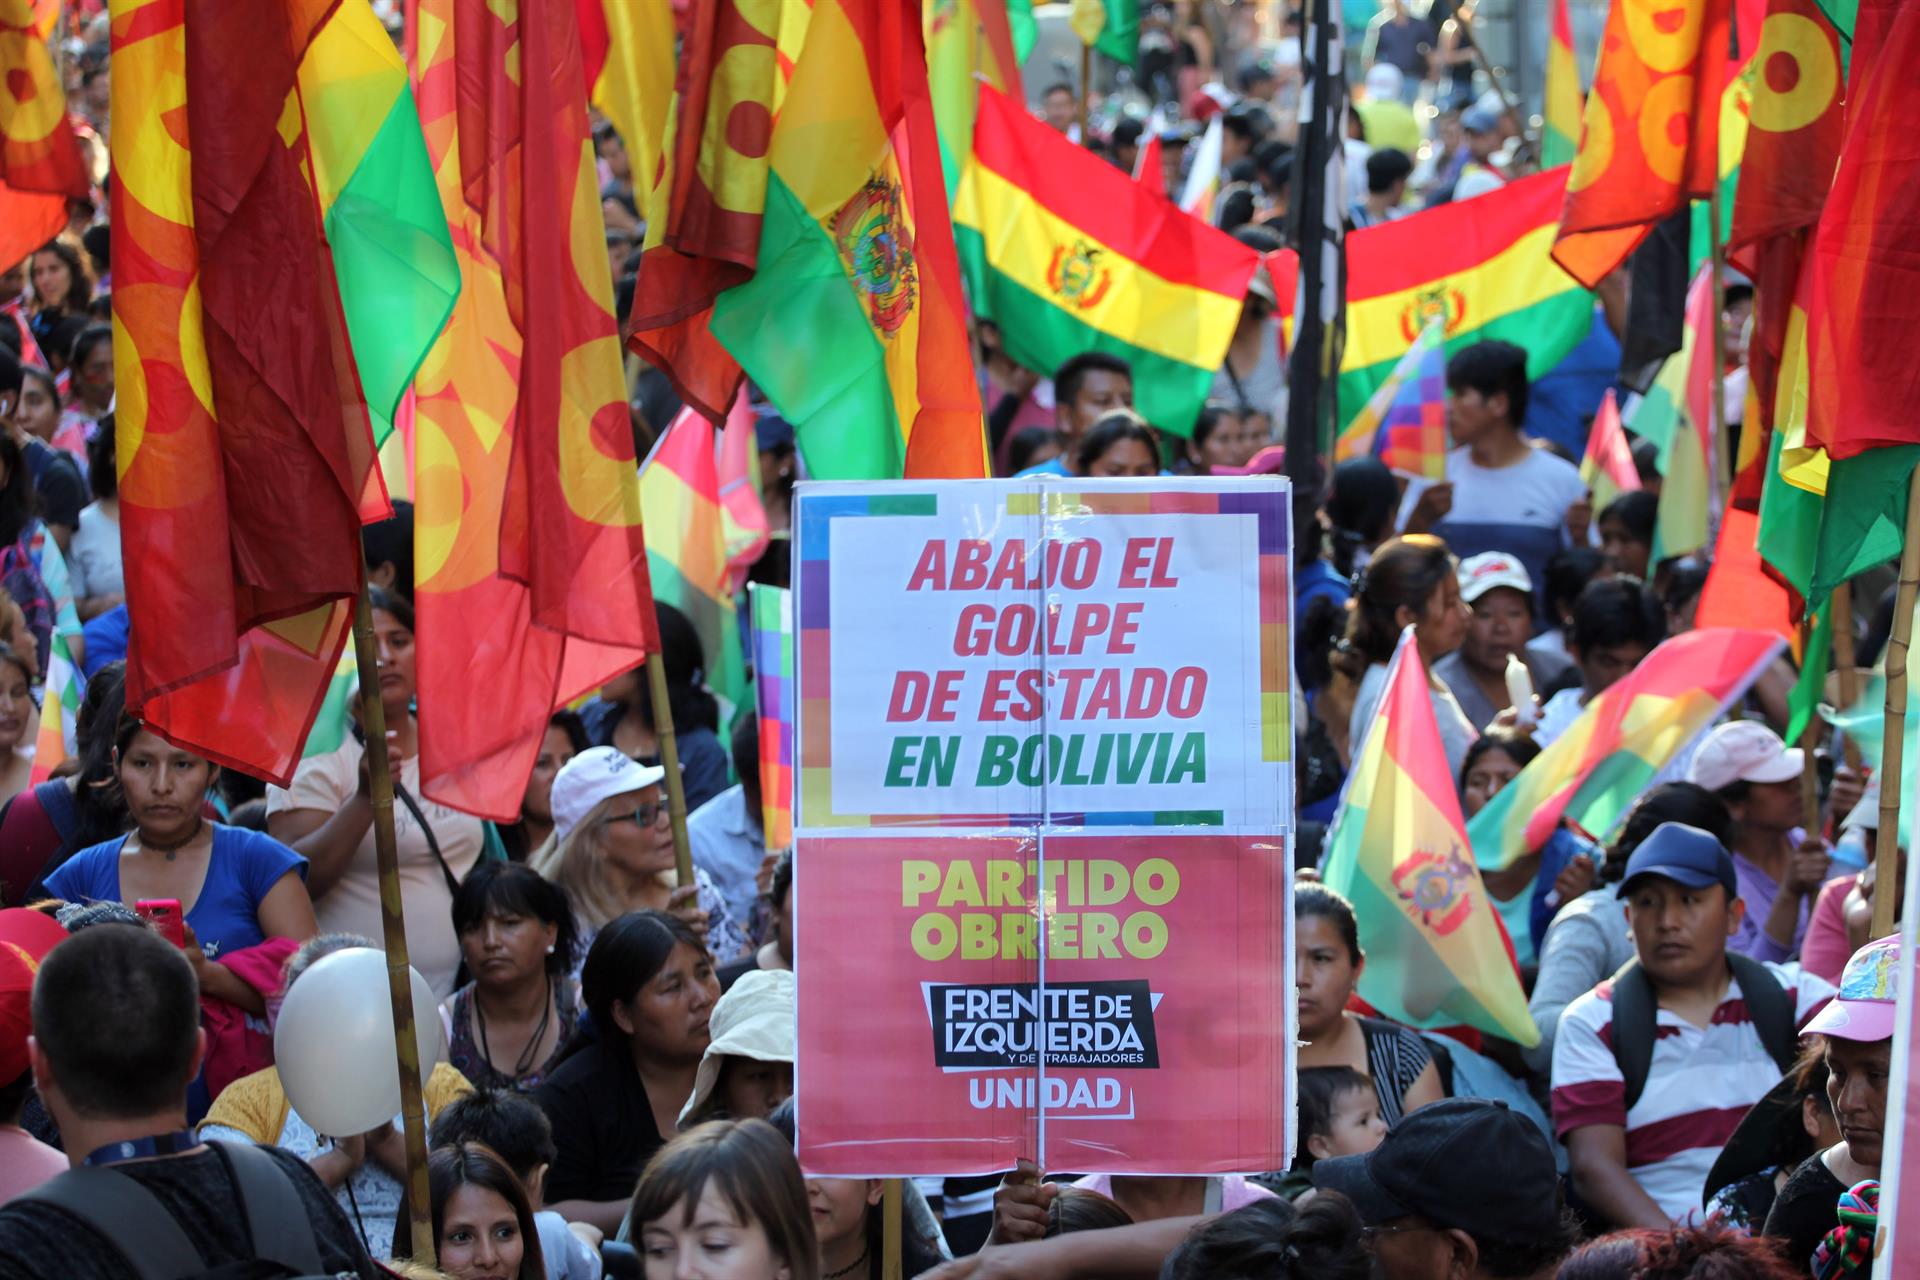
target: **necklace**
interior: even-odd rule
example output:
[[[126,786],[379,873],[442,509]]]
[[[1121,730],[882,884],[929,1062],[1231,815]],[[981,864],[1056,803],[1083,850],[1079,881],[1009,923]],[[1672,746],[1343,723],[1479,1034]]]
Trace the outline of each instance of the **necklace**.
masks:
[[[516,1060],[511,1076],[515,1082],[525,1077],[535,1064],[534,1058],[550,1024],[554,1005],[551,974],[546,975],[546,997],[536,1029]],[[489,1068],[499,1072],[493,1062],[488,1042],[483,1004],[476,984],[472,1000],[473,1016],[480,1051]]]
[[[170,844],[157,843],[142,833],[139,837],[140,848],[163,854],[168,862],[174,862],[179,851],[198,838],[205,826],[204,818],[196,814],[195,826],[186,836]]]
[[[853,1272],[867,1262],[869,1255],[869,1249],[863,1245],[862,1251],[856,1260],[843,1269],[824,1273],[825,1280],[836,1280]]]

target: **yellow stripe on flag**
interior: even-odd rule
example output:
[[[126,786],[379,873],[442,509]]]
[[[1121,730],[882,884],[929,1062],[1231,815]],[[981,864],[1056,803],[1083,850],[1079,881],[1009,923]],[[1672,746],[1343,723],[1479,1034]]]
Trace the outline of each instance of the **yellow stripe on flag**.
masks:
[[[1094,260],[1097,280],[1080,295],[1074,318],[1138,348],[1187,364],[1212,364],[1200,353],[1220,350],[1229,342],[1241,310],[1241,301],[1204,289],[1176,284],[1144,268],[1055,215],[1003,177],[979,163],[967,165],[953,213],[955,224],[978,229],[985,244],[998,251],[989,265],[1041,299],[1053,301],[1059,292],[1049,277],[1057,278],[1062,246],[1077,249]]]

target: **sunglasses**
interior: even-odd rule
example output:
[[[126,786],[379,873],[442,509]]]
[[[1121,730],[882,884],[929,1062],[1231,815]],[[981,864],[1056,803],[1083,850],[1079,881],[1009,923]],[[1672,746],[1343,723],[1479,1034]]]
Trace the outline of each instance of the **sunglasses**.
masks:
[[[663,802],[648,802],[639,804],[631,811],[611,812],[607,818],[608,823],[630,819],[643,828],[653,825],[661,815],[667,811],[668,805]]]

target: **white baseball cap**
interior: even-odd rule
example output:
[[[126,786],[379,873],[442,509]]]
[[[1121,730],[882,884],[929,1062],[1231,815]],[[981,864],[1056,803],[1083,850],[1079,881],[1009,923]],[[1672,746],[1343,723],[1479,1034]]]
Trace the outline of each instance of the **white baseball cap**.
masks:
[[[709,1026],[711,1039],[698,1068],[693,1091],[678,1117],[682,1125],[707,1099],[717,1085],[726,1057],[741,1057],[763,1062],[793,1063],[797,1056],[797,991],[795,975],[791,970],[749,970],[713,1005]]]
[[[1494,588],[1506,587],[1531,595],[1533,589],[1529,574],[1523,564],[1515,557],[1499,552],[1484,552],[1461,561],[1457,569],[1462,600],[1470,604]]]
[[[573,757],[557,774],[552,785],[550,804],[556,839],[564,841],[594,807],[611,797],[640,790],[658,783],[665,777],[665,769],[658,765],[642,765],[612,746],[592,747]]]
[[[1798,748],[1787,748],[1781,738],[1762,724],[1746,719],[1722,724],[1711,731],[1696,752],[1688,768],[1687,780],[1711,791],[1718,791],[1737,781],[1765,784],[1785,782],[1800,777],[1804,767],[1803,751]]]

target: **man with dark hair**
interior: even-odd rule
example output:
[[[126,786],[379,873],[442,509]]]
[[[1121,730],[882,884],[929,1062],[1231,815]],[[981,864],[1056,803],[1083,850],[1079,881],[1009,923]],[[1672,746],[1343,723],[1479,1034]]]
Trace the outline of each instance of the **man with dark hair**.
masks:
[[[1432,532],[1444,538],[1456,556],[1465,557],[1500,550],[1518,558],[1533,581],[1543,580],[1546,563],[1556,551],[1572,542],[1566,524],[1568,509],[1588,493],[1576,467],[1521,434],[1529,395],[1526,350],[1511,343],[1489,339],[1466,346],[1449,358],[1446,372],[1448,433],[1454,446],[1447,455],[1444,483],[1410,482],[1401,509],[1403,532]]]
[[[1222,116],[1221,164],[1223,169],[1231,167],[1237,161],[1249,157],[1273,130],[1272,116],[1263,104],[1244,100],[1228,109]]]
[[[1374,150],[1368,157],[1366,165],[1368,189],[1367,195],[1353,204],[1349,212],[1349,220],[1355,229],[1380,225],[1399,216],[1413,166],[1410,158],[1405,152],[1389,147]]]
[[[364,526],[362,532],[363,552],[370,584],[402,596],[410,605],[414,599],[414,508],[411,502],[396,499],[392,503],[394,514],[391,518]]]
[[[603,1270],[597,1249],[601,1234],[585,1223],[572,1228],[560,1214],[544,1208],[544,1179],[557,1153],[546,1113],[527,1095],[503,1089],[480,1089],[447,1103],[433,1122],[429,1135],[430,1148],[437,1149],[477,1142],[493,1150],[521,1182],[532,1208],[549,1280],[599,1280]]]
[[[101,1183],[104,1172],[134,1184],[113,1186],[116,1194],[150,1197],[208,1269],[264,1257],[276,1259],[309,1226],[320,1266],[329,1274],[345,1273],[374,1280],[379,1274],[344,1215],[305,1162],[273,1148],[263,1148],[268,1164],[244,1174],[257,1152],[202,1145],[187,1126],[186,1088],[201,1066],[206,1039],[199,1025],[199,988],[182,952],[146,928],[108,926],[86,930],[53,948],[41,966],[33,987],[30,1053],[34,1082],[62,1137],[69,1162],[86,1177],[67,1174],[0,1208],[0,1270],[11,1280],[120,1280],[136,1272],[128,1252],[158,1248],[164,1241],[126,1238]],[[242,1186],[278,1185],[298,1199],[299,1215],[264,1241],[250,1231]],[[270,1195],[252,1201],[254,1212],[269,1212]]]
[[[756,881],[767,855],[764,835],[757,716],[749,711],[736,719],[730,743],[733,772],[741,781],[714,796],[688,816],[687,826],[691,856],[696,866],[704,869],[725,899],[731,916],[744,925],[751,920],[759,894]]]
[[[729,989],[744,974],[756,969],[777,970],[793,968],[793,931],[791,901],[793,878],[792,853],[788,852],[781,855],[772,872],[769,891],[769,939],[754,951],[722,966],[715,972],[723,991]]]
[[[1065,82],[1057,82],[1048,86],[1041,95],[1042,119],[1052,128],[1074,142],[1079,142],[1078,116],[1079,112],[1079,98],[1072,85]]]
[[[1138,162],[1142,138],[1145,132],[1146,122],[1136,117],[1129,116],[1121,119],[1114,125],[1109,137],[1108,159],[1121,171],[1132,177]]]
[[[1666,614],[1658,598],[1637,579],[1623,575],[1603,575],[1592,579],[1575,600],[1566,634],[1567,653],[1581,674],[1581,686],[1561,690],[1546,701],[1533,736],[1544,748],[1576,721],[1589,701],[1631,671],[1666,638]]]
[[[1133,379],[1131,365],[1123,358],[1102,351],[1088,351],[1068,359],[1058,367],[1052,378],[1055,407],[1055,429],[1061,444],[1060,455],[1018,473],[1023,476],[1038,474],[1066,475],[1065,461],[1081,438],[1094,424],[1113,410],[1133,407]]]
[[[1620,890],[1637,958],[1564,1009],[1555,1040],[1551,1072],[1553,1123],[1568,1146],[1574,1187],[1601,1220],[1613,1226],[1662,1229],[1699,1215],[1707,1173],[1744,1114],[1775,1085],[1796,1055],[1797,1029],[1835,992],[1831,984],[1801,970],[1761,964],[1726,950],[1744,912],[1730,854],[1711,833],[1672,821],[1656,828],[1629,856]]]

